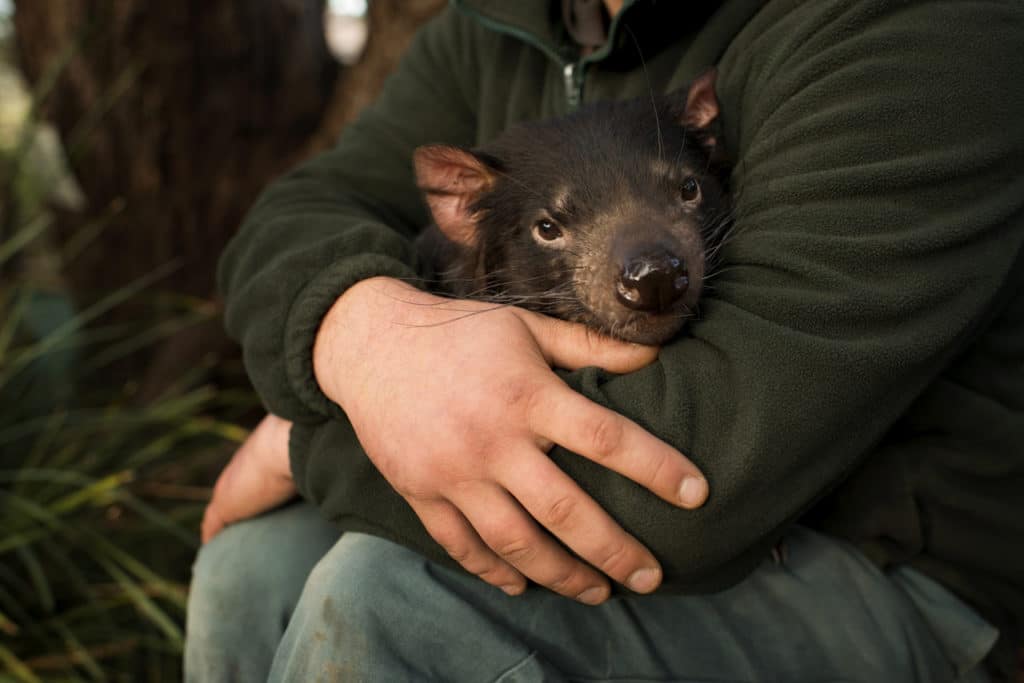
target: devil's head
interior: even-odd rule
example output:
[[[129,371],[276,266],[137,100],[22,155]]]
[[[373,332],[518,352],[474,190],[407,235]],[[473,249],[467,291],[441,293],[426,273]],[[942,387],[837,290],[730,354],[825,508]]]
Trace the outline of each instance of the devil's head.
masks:
[[[477,151],[437,145],[418,148],[414,159],[418,181],[441,232],[458,247],[452,279],[456,293],[508,302],[588,325],[613,337],[656,345],[675,335],[695,311],[707,272],[707,249],[727,221],[728,205],[715,125],[718,115],[713,72],[708,72],[685,90],[663,96],[594,104],[566,117],[514,126]]]

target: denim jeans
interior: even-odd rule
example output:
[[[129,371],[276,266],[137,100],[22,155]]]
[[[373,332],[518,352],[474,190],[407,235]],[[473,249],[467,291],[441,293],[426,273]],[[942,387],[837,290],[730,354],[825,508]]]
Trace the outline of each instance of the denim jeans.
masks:
[[[513,598],[469,575],[443,568],[396,544],[360,533],[340,536],[306,504],[297,504],[227,529],[201,551],[196,562],[187,623],[186,680],[195,683],[230,681],[711,681],[923,681],[987,681],[979,663],[995,641],[996,631],[940,585],[909,568],[883,574],[850,545],[797,526],[786,536],[783,562],[767,560],[739,585],[713,595],[617,597],[598,607],[586,606],[537,588]]]

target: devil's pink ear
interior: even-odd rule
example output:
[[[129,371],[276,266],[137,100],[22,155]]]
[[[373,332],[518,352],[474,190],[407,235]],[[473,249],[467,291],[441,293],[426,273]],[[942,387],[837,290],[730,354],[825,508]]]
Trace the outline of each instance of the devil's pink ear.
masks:
[[[454,242],[471,247],[477,242],[477,223],[470,208],[479,197],[493,186],[495,179],[495,172],[470,151],[456,147],[441,145],[428,145],[416,149],[413,158],[418,188],[423,192],[435,222],[444,235]]]
[[[687,126],[706,130],[718,117],[720,112],[719,104],[715,90],[715,83],[717,72],[716,68],[711,68],[692,82],[688,90],[683,119],[683,123]]]

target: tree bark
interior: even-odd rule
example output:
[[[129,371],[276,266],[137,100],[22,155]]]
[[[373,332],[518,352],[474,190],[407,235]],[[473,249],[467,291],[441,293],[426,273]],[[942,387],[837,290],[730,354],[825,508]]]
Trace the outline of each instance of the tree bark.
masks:
[[[72,292],[88,297],[109,292],[172,262],[179,267],[158,285],[161,290],[207,299],[213,298],[216,259],[265,184],[307,156],[332,144],[343,126],[374,97],[419,25],[443,7],[445,0],[372,0],[369,5],[370,34],[363,59],[343,72],[328,51],[323,33],[324,0],[183,0],[161,3],[150,0],[16,0],[14,19],[18,58],[29,83],[37,83],[66,59],[42,112],[56,127],[87,202],[83,212],[57,211],[56,239],[64,243],[101,224],[101,235],[62,272]],[[224,348],[219,322],[187,332],[146,356],[152,376],[143,383],[157,390],[206,352]]]
[[[81,216],[63,214],[57,226],[58,239],[69,240],[84,225],[109,219],[100,241],[69,265],[65,275],[77,291],[109,291],[172,261],[182,265],[162,286],[189,295],[210,296],[216,256],[263,185],[296,161],[312,131],[316,131],[339,72],[322,36],[323,0],[196,0],[162,3],[145,0],[18,0],[14,14],[19,60],[30,82],[35,82],[70,49],[70,56],[43,110],[59,131],[72,169],[88,202]]]

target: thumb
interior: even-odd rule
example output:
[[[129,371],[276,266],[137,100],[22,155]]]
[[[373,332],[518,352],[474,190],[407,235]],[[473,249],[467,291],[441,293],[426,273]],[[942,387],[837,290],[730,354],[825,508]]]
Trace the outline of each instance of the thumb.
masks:
[[[589,366],[596,366],[615,373],[628,373],[639,369],[653,362],[658,356],[659,348],[619,340],[603,335],[580,323],[569,322],[523,310],[523,319],[533,334],[537,344],[549,365],[571,370]]]

